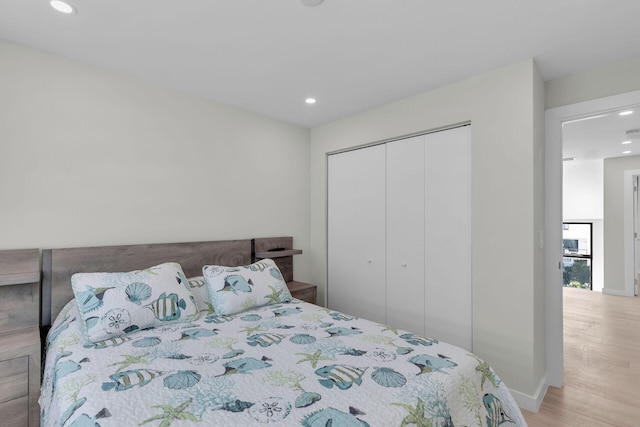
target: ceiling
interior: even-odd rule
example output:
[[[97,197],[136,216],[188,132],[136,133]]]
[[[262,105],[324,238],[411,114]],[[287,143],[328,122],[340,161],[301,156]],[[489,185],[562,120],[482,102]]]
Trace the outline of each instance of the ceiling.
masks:
[[[631,155],[640,155],[640,105],[610,111],[599,113],[572,121],[563,123],[563,158],[577,161],[610,158]],[[634,111],[628,115],[619,115],[624,111]],[[631,131],[629,135],[625,133]]]
[[[512,63],[534,57],[545,80],[627,58],[640,56],[638,21],[640,0],[459,0],[449,1],[417,0],[326,0],[317,7],[304,6],[300,0],[69,0],[77,9],[76,15],[63,15],[53,10],[46,0],[0,0],[0,37],[94,65],[130,75],[301,126],[313,127]],[[303,100],[311,95],[319,101],[314,105],[306,105]]]

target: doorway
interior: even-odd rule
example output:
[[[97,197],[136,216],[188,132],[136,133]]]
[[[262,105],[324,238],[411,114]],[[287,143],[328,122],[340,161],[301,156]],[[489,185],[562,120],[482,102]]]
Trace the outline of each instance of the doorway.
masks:
[[[639,195],[640,179],[640,175],[634,175],[633,180],[633,228],[634,250],[634,296],[638,295],[640,272],[640,205],[639,207],[640,199]]]
[[[633,288],[634,296],[638,296],[638,282],[640,275],[640,237],[639,233],[640,229],[640,220],[639,216],[640,212],[639,204],[640,200],[638,196],[640,181],[640,175],[634,175],[632,179],[633,183],[633,233],[634,263],[633,278],[634,290]]]
[[[634,296],[638,295],[638,283],[640,271],[640,223],[639,219],[640,211],[639,207],[640,199],[638,195],[640,180],[640,170],[626,170],[624,174],[624,194],[625,210],[624,214],[625,274],[625,289],[622,295],[627,296]]]
[[[545,175],[545,224],[546,301],[547,384],[560,388],[563,384],[564,368],[563,344],[562,271],[562,224],[563,220],[562,209],[562,167],[563,163],[562,136],[562,125],[566,122],[616,110],[627,106],[640,104],[640,90],[627,93],[546,110]]]

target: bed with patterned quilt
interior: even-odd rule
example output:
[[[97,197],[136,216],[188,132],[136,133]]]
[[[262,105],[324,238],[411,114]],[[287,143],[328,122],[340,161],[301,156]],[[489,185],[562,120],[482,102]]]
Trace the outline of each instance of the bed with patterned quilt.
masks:
[[[203,266],[203,277],[187,278],[178,263],[166,263],[124,273],[79,273],[72,276],[74,298],[61,309],[48,334],[45,369],[40,400],[42,426],[259,426],[264,424],[306,426],[526,426],[523,417],[504,383],[490,366],[472,353],[429,337],[425,337],[291,298],[277,266],[269,259],[244,266],[229,267],[218,265]]]

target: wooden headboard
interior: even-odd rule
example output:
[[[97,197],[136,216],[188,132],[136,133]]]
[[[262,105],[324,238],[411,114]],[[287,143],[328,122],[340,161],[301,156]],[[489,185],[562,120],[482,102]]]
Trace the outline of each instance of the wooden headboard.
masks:
[[[178,262],[187,277],[202,276],[202,266],[209,264],[234,266],[250,264],[252,257],[251,240],[237,240],[202,242],[93,247],[43,250],[42,268],[43,272],[42,293],[42,307],[41,326],[47,328],[67,302],[74,298],[71,286],[71,276],[78,272],[123,272],[146,268],[166,262]]]

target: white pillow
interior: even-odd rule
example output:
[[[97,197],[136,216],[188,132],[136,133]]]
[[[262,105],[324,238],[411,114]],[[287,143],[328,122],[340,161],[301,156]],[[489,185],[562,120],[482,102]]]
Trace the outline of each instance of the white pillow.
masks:
[[[280,271],[274,261],[270,259],[264,259],[247,266],[231,267],[212,265],[203,267],[203,272],[210,301],[217,316],[230,315],[256,307],[287,302],[291,302],[291,295],[288,289]]]
[[[71,277],[72,286],[81,319],[80,323],[88,342],[97,342],[154,326],[191,321],[198,317],[198,308],[180,264],[174,263],[166,263],[143,270],[119,273],[76,273]]]

